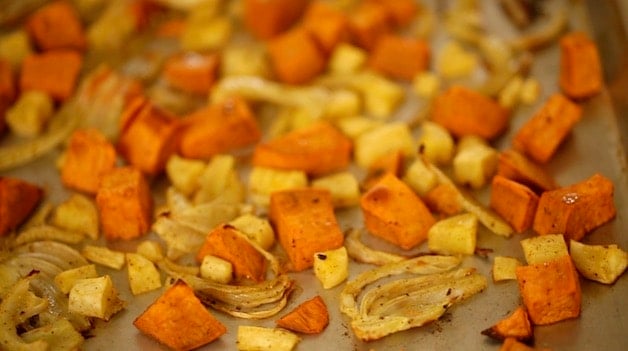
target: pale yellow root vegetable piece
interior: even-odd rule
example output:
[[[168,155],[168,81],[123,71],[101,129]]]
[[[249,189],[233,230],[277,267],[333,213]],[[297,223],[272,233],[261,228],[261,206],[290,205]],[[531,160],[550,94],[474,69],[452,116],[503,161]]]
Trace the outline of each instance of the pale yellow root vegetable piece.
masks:
[[[93,200],[83,195],[77,194],[73,194],[69,199],[57,206],[53,213],[51,220],[52,224],[64,229],[85,234],[90,238],[94,240],[98,239],[99,233],[99,220],[97,207]]]
[[[498,152],[481,139],[475,136],[465,136],[459,141],[458,150],[453,160],[453,178],[459,184],[469,186],[474,189],[479,189],[485,186],[495,173],[498,165]]]
[[[193,51],[209,51],[217,49],[225,45],[231,36],[233,30],[231,22],[228,17],[216,17],[214,18],[189,20],[186,24],[185,29],[181,36],[181,45],[184,50]]]
[[[342,118],[355,116],[362,112],[362,103],[361,98],[358,93],[351,90],[338,89],[330,93],[328,102],[325,108],[325,118],[335,121],[342,119]],[[307,110],[305,112],[311,116]]]
[[[225,77],[232,76],[256,76],[264,78],[269,78],[271,70],[268,58],[263,45],[253,45],[251,42],[246,45],[227,45],[222,51],[220,63],[221,76]]]
[[[204,256],[200,266],[200,273],[201,277],[220,283],[224,284],[228,284],[232,280],[233,276],[233,265],[228,261],[216,256],[210,255]]]
[[[521,93],[523,86],[524,81],[521,75],[516,75],[508,81],[503,89],[499,92],[498,97],[498,103],[503,107],[509,109],[514,109],[519,103],[521,99]]]
[[[118,294],[109,275],[106,275],[102,277],[83,279],[76,281],[69,294],[69,299],[68,308],[69,312],[80,314],[86,316],[99,318],[105,320],[109,320],[111,316],[121,310],[124,306],[124,302],[118,298]]]
[[[422,98],[429,99],[435,96],[439,92],[441,85],[440,78],[434,73],[429,71],[425,71],[415,76],[412,82],[412,86],[413,90],[418,96]]]
[[[620,248],[616,245],[587,245],[574,240],[570,240],[570,254],[576,268],[585,278],[605,284],[612,284],[621,276],[628,266],[628,253]]]
[[[20,96],[17,102],[10,108],[6,112],[6,123],[13,133],[20,136],[29,137],[37,136],[43,132],[48,121],[52,117],[54,110],[54,103],[52,97],[43,92],[33,90],[24,92]]]
[[[219,154],[213,157],[201,174],[197,179],[200,187],[194,197],[194,204],[205,203],[218,199],[224,202],[235,203],[239,203],[243,201],[245,196],[245,190],[244,185],[240,180],[236,168],[236,158],[232,155]]]
[[[249,181],[248,183],[250,194],[254,203],[261,206],[268,206],[271,193],[277,191],[304,187],[308,185],[307,175],[302,171],[290,171],[261,167],[254,167],[249,175]]]
[[[32,49],[28,33],[24,30],[17,30],[0,37],[0,59],[4,59],[10,63],[12,68],[17,71],[26,57],[32,53]]]
[[[538,264],[554,260],[568,254],[568,249],[562,234],[548,234],[546,235],[537,236],[526,239],[520,241],[527,264],[530,265]]]
[[[128,279],[130,288],[133,295],[137,295],[157,289],[162,286],[160,274],[153,262],[141,255],[136,253],[126,253],[127,269]]]
[[[94,264],[90,264],[63,271],[55,276],[54,281],[56,285],[64,294],[68,294],[76,282],[81,279],[92,278],[98,277],[98,273]]]
[[[405,91],[396,83],[376,74],[365,73],[360,76],[357,85],[358,90],[362,93],[365,111],[369,114],[376,118],[385,119],[389,119],[403,100],[405,96]]]
[[[315,253],[313,267],[315,275],[325,289],[333,288],[343,282],[348,276],[348,266],[349,262],[347,249],[343,246],[333,250]]]
[[[419,195],[423,196],[439,184],[437,177],[426,165],[422,160],[416,158],[408,168],[402,179]]]
[[[165,257],[164,254],[163,249],[160,243],[156,241],[152,240],[145,240],[137,245],[136,249],[136,253],[141,255],[153,262],[157,262],[161,260]]]
[[[341,43],[333,51],[328,64],[329,71],[333,74],[352,74],[357,72],[365,65],[368,55],[364,50],[352,45],[345,43]]]
[[[476,246],[478,221],[477,216],[471,213],[466,213],[457,215],[440,220],[433,225],[428,231],[428,247],[430,251],[440,254],[459,254],[470,255],[474,254]]]
[[[476,68],[478,64],[477,56],[466,50],[456,41],[449,41],[441,50],[436,63],[437,70],[442,76],[449,79],[465,77],[471,74]]]
[[[424,121],[421,126],[421,134],[418,139],[419,152],[427,158],[431,162],[438,165],[446,165],[450,163],[454,154],[455,144],[452,136],[447,129],[436,123],[431,121]]]
[[[357,138],[361,135],[367,132],[375,129],[379,127],[384,123],[383,121],[365,117],[363,116],[353,116],[339,119],[336,123],[337,127],[341,130],[342,133],[355,140]]]
[[[358,204],[360,197],[359,183],[355,176],[349,172],[341,172],[315,179],[311,183],[311,187],[323,188],[329,190],[331,194],[333,203],[335,208],[350,207]]]
[[[175,154],[169,158],[166,164],[166,173],[173,186],[180,192],[188,196],[196,191],[199,186],[198,180],[206,166],[205,162],[198,160],[186,159]]]
[[[289,351],[294,349],[301,339],[295,334],[284,329],[276,328],[270,328],[251,326],[239,325],[237,333],[237,348],[241,351]]]
[[[269,250],[274,245],[275,239],[275,234],[270,222],[266,219],[247,213],[236,218],[229,222],[229,224],[235,227],[239,231],[246,235],[250,239],[256,243],[265,250]]]
[[[125,262],[125,256],[123,252],[117,251],[112,250],[101,246],[87,245],[82,249],[81,253],[86,259],[92,262],[111,268],[120,270],[124,266]]]
[[[516,280],[516,267],[521,265],[521,262],[517,259],[512,257],[500,256],[496,256],[493,261],[492,274],[493,281],[495,282],[507,280]]]
[[[400,122],[391,122],[369,131],[361,135],[355,140],[354,151],[354,157],[357,164],[366,169],[375,161],[388,154],[395,151],[400,150],[404,155],[408,156],[414,154],[416,147],[410,129],[407,124]]]
[[[519,93],[520,95],[519,99],[523,103],[527,105],[531,105],[537,102],[541,92],[541,86],[539,81],[534,78],[530,77],[525,79],[522,85]]]

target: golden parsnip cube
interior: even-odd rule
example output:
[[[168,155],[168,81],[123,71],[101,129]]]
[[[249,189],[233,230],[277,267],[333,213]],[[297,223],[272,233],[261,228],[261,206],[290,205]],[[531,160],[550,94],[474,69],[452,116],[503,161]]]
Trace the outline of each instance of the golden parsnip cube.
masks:
[[[265,78],[269,77],[271,70],[268,58],[263,45],[255,45],[251,43],[247,43],[247,45],[227,45],[221,52],[220,68],[222,77],[235,76],[255,76]]]
[[[28,33],[24,30],[16,30],[0,37],[0,59],[4,59],[10,63],[12,68],[17,71],[26,57],[32,53],[32,49]]]
[[[365,64],[368,56],[367,52],[355,46],[345,43],[341,43],[333,51],[329,61],[328,68],[332,74],[350,74],[358,72]]]
[[[244,186],[240,180],[236,168],[236,158],[232,155],[226,155],[215,155],[206,166],[198,180],[200,187],[194,197],[194,203],[196,204],[209,202],[213,200],[220,199],[220,201],[232,203],[239,203],[244,200],[245,192]]]
[[[324,289],[330,289],[342,283],[348,276],[348,254],[346,248],[343,246],[336,249],[315,253],[314,258],[313,267],[315,275],[322,285]]]
[[[165,257],[164,254],[163,249],[160,243],[156,241],[152,240],[145,240],[138,244],[135,252],[141,255],[153,262],[157,262],[161,260]]]
[[[328,101],[325,107],[325,117],[335,121],[342,118],[356,116],[361,112],[362,105],[360,96],[355,91],[339,89],[330,92]]]
[[[311,182],[311,186],[317,188],[323,188],[329,190],[331,194],[333,203],[335,208],[348,207],[353,206],[358,204],[361,196],[358,181],[353,173],[347,172],[341,172],[315,179]]]
[[[259,245],[262,249],[268,250],[272,247],[275,241],[275,233],[270,223],[267,219],[261,218],[252,214],[244,214],[228,222],[239,231],[246,235],[250,239]]]
[[[421,134],[419,137],[417,142],[419,146],[420,153],[433,163],[443,165],[449,164],[454,154],[455,146],[453,137],[446,128],[432,121],[425,121],[421,126]]]
[[[527,77],[524,81],[519,92],[520,96],[519,95],[519,100],[523,103],[527,105],[531,105],[537,102],[539,97],[541,93],[541,87],[540,83],[537,79],[532,77]]]
[[[289,351],[294,349],[301,339],[296,334],[284,329],[239,325],[237,333],[237,340],[236,342],[238,350],[243,351]]]
[[[444,46],[441,50],[436,63],[437,70],[444,78],[451,79],[469,76],[478,66],[478,59],[476,55],[471,52],[464,49],[461,44],[455,41],[450,41],[444,45]]]
[[[224,46],[231,36],[233,30],[231,22],[229,18],[224,16],[188,21],[184,31],[181,36],[181,45],[183,50],[190,51],[209,51],[217,49]]]
[[[205,169],[206,165],[204,161],[183,158],[175,154],[169,158],[166,164],[166,173],[169,180],[178,191],[185,195],[189,196],[197,190],[199,186],[199,178]]]
[[[521,262],[517,259],[512,257],[502,256],[496,256],[493,262],[492,273],[493,281],[497,282],[507,280],[516,280],[516,267],[521,265]]]
[[[346,135],[352,139],[355,139],[361,135],[371,130],[375,129],[379,127],[384,123],[383,121],[365,117],[363,116],[352,116],[343,118],[337,121],[337,126],[341,131],[342,133]]]
[[[376,160],[399,149],[405,156],[413,155],[416,151],[415,143],[408,125],[402,122],[392,122],[371,130],[362,134],[355,140],[354,149],[354,157],[357,164],[366,169]]]
[[[251,196],[254,203],[261,206],[268,206],[270,201],[270,193],[277,191],[304,187],[308,185],[307,175],[303,171],[287,170],[282,170],[263,167],[253,167],[249,175],[249,180],[248,185]]]
[[[112,250],[105,247],[91,245],[87,245],[82,249],[81,253],[86,259],[92,262],[111,268],[120,270],[124,266],[125,262],[125,256],[123,252]]]
[[[20,136],[29,137],[37,136],[43,132],[48,121],[52,117],[54,110],[54,103],[52,97],[43,92],[34,90],[23,92],[17,102],[10,108],[6,112],[5,116],[7,125],[13,133]]]
[[[118,294],[109,275],[100,277],[83,279],[76,281],[69,294],[68,310],[72,313],[75,313],[90,317],[95,317],[105,320],[109,320],[111,316],[122,309],[124,302],[118,298]]]
[[[422,98],[429,99],[435,96],[439,92],[441,84],[439,77],[434,73],[429,71],[425,71],[420,73],[415,76],[412,82],[412,86],[413,90],[418,96]]]
[[[507,109],[514,109],[519,103],[521,99],[521,89],[522,91],[524,81],[521,75],[517,74],[508,81],[504,87],[499,93],[497,99],[499,104],[503,107]]]
[[[92,278],[98,277],[98,273],[94,264],[90,264],[63,271],[55,276],[54,281],[56,285],[64,294],[68,294],[76,282],[81,279]]]
[[[568,249],[562,234],[548,234],[524,239],[520,241],[527,264],[532,265],[551,261],[568,254]]]
[[[373,117],[383,119],[389,119],[403,100],[405,96],[405,92],[403,88],[396,83],[387,79],[380,75],[372,73],[365,73],[360,75],[355,87],[362,93],[364,106],[365,111]]]
[[[232,280],[233,274],[233,266],[230,262],[216,256],[211,255],[207,255],[203,257],[202,262],[200,266],[200,273],[201,277],[220,283],[224,284],[228,284]]]
[[[98,239],[99,233],[99,219],[97,207],[93,200],[83,195],[77,194],[73,194],[70,198],[57,206],[54,211],[51,220],[52,224],[61,228],[76,232],[83,233],[93,240]]]
[[[616,245],[587,245],[574,240],[570,240],[570,254],[576,268],[585,278],[605,284],[612,284],[621,276],[628,266],[628,253],[620,248]]]
[[[419,195],[422,196],[426,194],[431,190],[438,185],[438,179],[432,170],[428,168],[422,160],[416,158],[408,168],[402,179]]]
[[[485,186],[492,177],[496,171],[498,162],[498,152],[493,148],[485,144],[479,143],[473,143],[475,144],[459,149],[453,160],[453,178],[458,184],[467,185],[474,189],[479,189]]]
[[[133,295],[137,295],[160,288],[161,286],[161,277],[159,272],[153,262],[141,255],[136,253],[126,253],[128,279],[130,288]]]
[[[474,254],[476,246],[478,221],[477,216],[471,213],[465,213],[440,220],[433,225],[428,231],[428,247],[430,251],[441,254],[461,254],[470,255]]]

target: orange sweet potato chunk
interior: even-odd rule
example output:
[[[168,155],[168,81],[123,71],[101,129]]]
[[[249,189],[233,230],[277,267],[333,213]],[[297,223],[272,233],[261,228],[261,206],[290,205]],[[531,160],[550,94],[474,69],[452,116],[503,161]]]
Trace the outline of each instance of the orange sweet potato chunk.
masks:
[[[436,221],[427,207],[408,185],[392,174],[388,173],[381,178],[375,185],[362,195],[360,202],[367,230],[374,235],[382,238],[404,249],[410,249],[426,240],[428,230]]]
[[[602,67],[601,62],[596,44],[585,33],[579,32],[572,32],[562,37],[560,41],[561,56],[560,57],[560,66],[559,85],[563,92],[572,99],[583,99],[594,96],[602,90],[603,84]]]
[[[38,54],[33,54],[26,57],[22,63],[22,68],[20,78],[20,88],[22,91],[33,90],[38,90],[47,93],[57,101],[63,101],[69,98],[73,94],[83,62],[83,58],[77,51],[65,50],[53,50]]]
[[[492,180],[490,200],[490,207],[493,209],[513,227],[517,233],[521,233],[532,227],[533,222],[539,200],[539,196],[526,186],[501,176],[497,175]]]
[[[561,233],[570,239],[580,241],[587,233],[611,220],[616,214],[616,209],[614,203],[614,186],[612,181],[600,174],[596,174],[582,181],[572,185],[545,192],[540,196],[538,207],[534,217],[533,228],[539,235]]]
[[[519,130],[515,136],[512,143],[515,149],[526,154],[534,160],[540,163],[544,163],[548,162],[576,123],[580,120],[582,113],[581,108],[576,104],[572,102],[561,94],[553,94],[539,111],[530,118]]]
[[[310,81],[324,71],[326,63],[326,59],[324,54],[313,37],[310,32],[303,28],[299,27],[286,32],[274,38],[268,42],[268,53],[272,67],[279,81],[289,84],[303,84]]]
[[[547,262],[524,266],[517,266],[516,273],[520,293],[531,320],[536,325],[545,325],[555,323],[567,319],[579,317],[581,307],[581,291],[578,273],[569,255],[565,255],[560,258]]]
[[[316,334],[320,333],[326,328],[329,323],[329,316],[327,307],[323,299],[319,296],[315,296],[315,297],[302,303],[293,310],[281,318],[277,322],[277,326],[300,333],[311,334]]]
[[[105,137],[101,132],[95,129],[80,129],[73,132],[70,138],[61,169],[61,180],[64,185],[73,189],[90,194],[95,194],[98,189],[102,176],[113,169],[116,164],[116,151],[114,147]]]
[[[508,316],[497,323],[488,329],[482,331],[482,334],[498,340],[504,340],[507,338],[513,338],[519,341],[526,342],[531,342],[534,337],[533,328],[526,309],[520,306],[516,309]]]
[[[265,258],[244,238],[238,234],[237,229],[229,225],[220,225],[210,232],[207,236],[203,245],[196,255],[196,260],[201,263],[205,256],[210,255],[218,257],[230,262],[233,266],[235,278],[239,280],[244,279],[250,279],[256,282],[260,282],[265,280],[266,264]]]
[[[534,348],[527,345],[519,341],[515,338],[510,338],[510,337],[505,339],[501,347],[500,347],[499,351],[551,351],[551,349],[545,348]]]
[[[202,95],[208,94],[216,79],[219,61],[217,54],[200,54],[190,53],[172,57],[166,62],[163,74],[166,81],[172,86],[185,92]]]
[[[445,217],[451,216],[462,212],[462,207],[459,200],[459,192],[452,184],[439,184],[430,190],[423,196],[423,200],[430,210]]]
[[[69,49],[84,50],[87,44],[83,26],[79,17],[72,4],[69,1],[62,0],[49,3],[33,13],[26,21],[26,28],[37,47],[43,51],[58,49]]]
[[[341,11],[328,2],[316,0],[309,5],[303,17],[302,25],[312,36],[325,54],[328,55],[332,52],[336,45],[347,38],[348,22],[347,16]]]
[[[393,78],[409,81],[413,79],[417,74],[427,69],[429,64],[430,52],[428,44],[425,40],[417,38],[403,37],[398,35],[388,34],[381,37],[377,42],[369,58],[369,65],[375,70]]]
[[[139,316],[133,322],[134,326],[143,333],[150,336],[173,350],[193,350],[209,343],[226,333],[227,329],[220,321],[215,318],[194,294],[194,290],[182,281],[178,281],[169,288]]]
[[[184,118],[180,139],[180,152],[185,158],[208,159],[215,155],[251,145],[259,141],[261,137],[261,131],[257,121],[247,103],[239,98],[229,98],[222,102],[210,105],[199,110]]]
[[[352,39],[357,45],[370,52],[375,46],[378,40],[382,35],[390,33],[393,29],[390,19],[390,14],[386,6],[376,2],[362,2],[353,12],[349,14],[349,28]]]
[[[343,245],[344,237],[335,217],[331,195],[327,189],[307,188],[281,191],[272,193],[270,199],[269,218],[275,229],[280,243],[286,252],[295,271],[301,271],[313,266],[313,257],[316,252],[324,251],[338,248]]]
[[[460,137],[468,135],[476,135],[485,139],[491,140],[501,135],[507,129],[509,119],[507,110],[500,106],[496,101],[473,90],[462,86],[454,85],[435,98],[431,117],[433,121],[440,124],[456,137]]]
[[[498,157],[498,161],[497,174],[525,185],[529,187],[538,194],[544,191],[556,189],[558,186],[552,176],[547,173],[545,169],[516,150],[509,149],[501,152]]]
[[[402,27],[408,25],[415,17],[415,16],[420,9],[419,2],[412,0],[369,0],[384,6],[389,15],[389,17],[393,23],[397,27]]]
[[[285,31],[298,21],[307,7],[309,0],[244,0],[243,5],[243,20],[246,27],[253,35],[259,39],[269,39]]]
[[[351,160],[352,141],[327,122],[320,122],[310,126],[299,129],[279,137],[257,145],[253,154],[252,165],[257,166],[291,170],[301,170],[311,175],[321,175],[346,168]]]
[[[0,177],[0,238],[14,230],[25,221],[41,200],[44,191],[38,186],[17,178],[5,177]]]
[[[15,80],[10,63],[6,60],[0,59],[0,137],[6,128],[5,113],[14,102],[17,96],[17,89]]]
[[[118,239],[127,240],[133,239],[148,233],[150,227],[153,202],[149,186],[140,170],[130,167],[115,168],[104,175],[96,195],[96,202],[104,235],[107,240],[114,240]]]

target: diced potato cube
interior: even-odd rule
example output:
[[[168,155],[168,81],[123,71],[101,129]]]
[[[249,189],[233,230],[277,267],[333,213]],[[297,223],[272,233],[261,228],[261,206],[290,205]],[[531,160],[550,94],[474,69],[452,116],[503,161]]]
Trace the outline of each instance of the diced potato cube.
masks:
[[[243,45],[239,46],[229,45],[222,50],[221,65],[220,65],[222,77],[235,76],[255,76],[265,78],[269,77],[271,70],[266,53],[262,45]]]
[[[346,43],[340,43],[332,53],[328,66],[331,73],[334,74],[350,74],[358,72],[365,64],[368,56],[364,50]]]
[[[53,99],[46,93],[38,91],[27,91],[22,93],[19,99],[10,109],[6,111],[6,123],[14,134],[26,137],[32,137],[42,133],[48,121],[51,117],[54,111]]]
[[[628,253],[624,251],[616,245],[587,245],[571,239],[570,244],[570,254],[577,269],[585,278],[606,284],[612,284],[621,276],[628,266]]]
[[[200,184],[198,180],[205,169],[206,165],[205,162],[199,160],[185,159],[175,154],[168,159],[166,166],[166,173],[168,178],[177,190],[187,196],[189,196],[197,190]]]
[[[139,254],[133,253],[126,253],[129,286],[133,295],[137,295],[160,288],[161,286],[161,277],[159,272],[152,261]]]
[[[519,102],[521,98],[521,91],[523,87],[524,80],[520,75],[516,75],[509,80],[504,88],[499,92],[498,97],[498,101],[501,106],[510,109],[514,109]]]
[[[282,170],[263,167],[254,167],[250,173],[248,184],[252,199],[255,204],[263,206],[268,206],[270,199],[270,194],[276,191],[304,187],[308,185],[307,175],[303,171],[289,170]]]
[[[359,203],[360,196],[359,183],[355,176],[349,172],[341,172],[315,179],[311,182],[311,186],[314,187],[323,188],[329,190],[331,194],[334,207],[348,207],[356,205]]]
[[[314,258],[313,267],[315,275],[322,285],[324,289],[330,289],[342,283],[348,276],[348,254],[346,248],[343,246],[336,249],[315,253]]]
[[[25,30],[17,30],[1,37],[0,38],[0,58],[8,61],[13,69],[17,70],[26,57],[32,53],[29,37]]]
[[[421,127],[422,132],[418,140],[419,149],[421,154],[425,156],[430,161],[436,164],[446,165],[450,163],[454,153],[454,140],[450,133],[443,127],[435,122],[425,121]]]
[[[52,224],[64,229],[87,234],[88,237],[94,240],[98,239],[99,233],[99,220],[97,207],[91,198],[78,194],[74,194],[67,200],[56,207],[51,219]]]
[[[336,120],[345,117],[355,116],[361,112],[361,98],[356,92],[348,90],[336,90],[329,95],[329,99],[325,108],[325,117],[332,120]]]
[[[68,309],[71,313],[75,313],[91,317],[95,317],[105,320],[109,320],[111,316],[122,309],[124,303],[119,299],[118,294],[109,275],[100,277],[83,279],[77,281],[72,288],[69,294],[69,298]]]
[[[436,187],[438,183],[438,179],[436,175],[426,165],[422,160],[416,159],[407,169],[403,179],[418,195],[423,196],[435,187]]]
[[[161,245],[159,242],[152,240],[145,240],[138,244],[135,252],[141,255],[153,262],[158,262],[164,258],[164,253]]]
[[[363,117],[365,116],[355,116],[353,117],[347,117],[340,119],[337,123],[338,128],[346,135],[353,139],[354,139],[367,132],[383,125],[384,121]]]
[[[507,280],[516,280],[516,267],[521,265],[521,262],[515,258],[511,257],[501,256],[496,256],[493,262],[492,273],[493,281],[497,282]]]
[[[537,236],[526,239],[520,241],[527,264],[530,265],[548,262],[568,254],[568,249],[562,234],[549,234],[545,235]]]
[[[453,160],[453,177],[457,183],[467,185],[475,189],[479,189],[486,185],[489,179],[491,179],[496,171],[498,162],[498,151],[487,145],[478,144],[460,149],[460,147]]]
[[[80,253],[88,260],[92,262],[97,263],[110,268],[116,269],[120,269],[124,266],[125,262],[125,257],[124,253],[117,251],[112,250],[105,247],[89,245],[86,245]]]
[[[188,21],[185,29],[181,37],[181,45],[184,50],[195,51],[205,51],[217,49],[225,45],[231,36],[233,30],[231,22],[228,17],[216,17],[202,21]]]
[[[527,105],[531,105],[535,103],[538,99],[541,93],[541,89],[540,82],[534,78],[530,77],[525,79],[522,85],[519,93],[520,95],[519,99],[523,103]]]
[[[405,92],[403,88],[397,84],[377,74],[365,74],[360,75],[357,88],[363,95],[364,105],[366,112],[376,118],[387,119],[391,117],[399,105],[403,100],[405,96]]]
[[[400,150],[405,156],[409,156],[415,153],[415,143],[410,130],[407,124],[400,122],[394,122],[385,124],[378,128],[374,129],[362,134],[355,140],[354,151],[355,160],[358,165],[366,169],[376,160],[386,155],[395,151]]]
[[[294,349],[301,339],[295,334],[284,329],[238,325],[237,340],[237,348],[241,351],[289,351]]]
[[[418,96],[422,98],[429,99],[435,96],[439,92],[441,83],[438,77],[435,73],[428,71],[424,71],[415,76],[412,82],[412,86],[413,90]]]
[[[233,266],[230,262],[216,256],[211,255],[207,255],[203,257],[203,259],[200,268],[200,273],[201,277],[220,283],[227,284],[232,280],[233,274]]]
[[[457,215],[440,220],[433,225],[428,231],[428,247],[430,251],[441,254],[461,254],[470,255],[474,254],[476,246],[478,221],[477,216],[471,213],[466,213]]]
[[[438,72],[446,78],[458,78],[468,76],[476,69],[478,62],[477,56],[463,48],[458,42],[450,41],[442,48],[436,64]]]
[[[236,168],[236,161],[234,156],[230,155],[215,155],[210,161],[201,175],[198,179],[200,186],[194,198],[194,204],[205,203],[218,199],[225,202],[234,203],[241,203],[244,199],[245,191],[244,186],[240,180]]]
[[[90,278],[94,278],[98,277],[98,273],[94,264],[90,264],[67,270],[60,273],[55,276],[54,281],[59,290],[65,294],[69,293],[71,289],[78,280],[83,279]]]
[[[250,239],[256,243],[265,250],[269,250],[273,246],[275,239],[275,233],[270,223],[267,219],[261,218],[252,214],[244,214],[228,222],[239,231],[246,235]]]

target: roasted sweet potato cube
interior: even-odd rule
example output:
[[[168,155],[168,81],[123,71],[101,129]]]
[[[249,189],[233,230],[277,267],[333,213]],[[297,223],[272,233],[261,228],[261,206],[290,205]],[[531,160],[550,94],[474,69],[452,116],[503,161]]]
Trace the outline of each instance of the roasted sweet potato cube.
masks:
[[[308,4],[309,0],[245,0],[243,10],[243,20],[246,27],[254,36],[260,39],[269,39],[286,30],[292,26],[302,15]]]
[[[151,103],[145,100],[140,108],[131,104],[128,108],[133,109],[137,108],[137,112],[134,116],[128,117],[131,119],[119,138],[117,146],[118,150],[123,157],[132,165],[143,172],[150,175],[157,175],[165,169],[165,165],[168,158],[176,152],[178,148],[179,123],[176,118],[165,111],[158,108]]]
[[[430,55],[428,43],[424,39],[398,36],[400,35],[387,34],[378,39],[369,58],[369,65],[375,70],[393,78],[407,81],[411,81],[417,74],[428,68]]]
[[[178,281],[169,288],[139,316],[132,322],[141,332],[150,336],[173,350],[190,350],[198,348],[215,340],[228,331],[225,326],[215,318],[194,294],[194,290],[182,281]]]
[[[452,185],[443,183],[437,185],[425,194],[422,199],[430,210],[443,216],[446,217],[461,213],[463,211],[459,197],[459,191]]]
[[[383,35],[392,32],[392,24],[390,20],[388,9],[384,5],[374,2],[362,2],[349,16],[349,28],[353,41],[359,46],[369,51],[374,48],[378,40]]]
[[[393,23],[397,27],[401,27],[409,24],[415,17],[420,8],[419,2],[412,0],[371,0],[369,1],[374,2],[384,6],[389,15],[389,17]]]
[[[493,209],[513,227],[517,233],[521,233],[530,228],[533,222],[539,200],[539,196],[526,186],[502,176],[497,175],[492,179],[490,202],[490,207]]]
[[[516,309],[508,316],[497,323],[488,329],[482,331],[482,334],[498,340],[504,340],[507,338],[512,338],[524,342],[531,342],[534,337],[533,329],[526,309],[520,306]]]
[[[163,75],[166,81],[172,86],[185,92],[203,95],[207,95],[216,79],[219,61],[217,54],[204,54],[204,55],[192,53],[178,55],[171,58],[165,64]]]
[[[208,159],[215,155],[251,145],[259,141],[261,133],[258,123],[247,103],[243,100],[238,98],[230,98],[224,101],[202,108],[184,118],[180,139],[180,152],[185,158]]]
[[[0,177],[0,237],[5,235],[14,230],[26,220],[39,203],[43,195],[43,190],[38,186],[17,178],[4,177]]]
[[[329,316],[326,304],[320,296],[315,296],[315,297],[302,303],[293,310],[281,318],[277,322],[277,326],[293,331],[308,334],[316,334],[320,333],[326,328],[329,323]]]
[[[10,63],[6,60],[0,59],[0,137],[6,128],[5,113],[8,110],[15,100],[17,96],[16,82],[12,70]]]
[[[584,99],[595,95],[601,91],[603,86],[603,79],[601,62],[596,44],[584,32],[572,32],[562,37],[560,41],[561,56],[560,57],[560,67],[559,84],[563,93],[573,99]]]
[[[95,129],[78,129],[71,135],[62,165],[61,170],[61,180],[64,185],[70,188],[90,194],[95,194],[98,189],[102,176],[113,169],[116,164],[116,152],[115,148],[105,137],[102,133]]]
[[[153,202],[149,186],[141,171],[132,167],[123,167],[114,169],[103,175],[100,185],[96,194],[96,201],[105,238],[109,240],[123,239],[128,240],[139,237],[147,233],[150,228]]]
[[[326,55],[331,53],[338,43],[346,39],[348,27],[348,17],[341,11],[328,2],[318,0],[310,3],[303,17],[302,25],[312,36]]]
[[[516,150],[509,149],[501,152],[498,156],[497,174],[518,182],[529,187],[538,194],[544,191],[556,189],[558,186],[553,178],[547,173],[545,169]]]
[[[551,351],[551,349],[543,348],[537,348],[531,347],[519,341],[515,338],[510,338],[510,337],[505,339],[502,345],[499,350],[500,351]]]
[[[20,79],[20,87],[22,91],[31,90],[38,90],[47,93],[57,101],[63,101],[69,98],[73,94],[83,62],[82,55],[75,51],[62,49],[64,50],[53,50],[38,54],[33,54],[26,57],[22,64]]]
[[[299,27],[286,32],[274,38],[268,42],[268,52],[272,67],[279,81],[290,84],[305,84],[324,71],[326,63],[325,55],[318,47],[316,42],[311,33],[303,28]]]
[[[392,174],[388,173],[384,176],[362,196],[360,202],[367,230],[374,235],[382,238],[404,249],[410,249],[426,240],[428,230],[436,221],[427,207],[408,185]]]
[[[240,280],[245,279],[250,279],[256,282],[262,282],[265,278],[266,266],[266,262],[263,256],[239,233],[235,227],[225,224],[217,227],[208,234],[203,245],[196,255],[196,259],[200,264],[205,256],[210,255],[224,259],[232,264],[235,278]]]
[[[579,241],[589,232],[614,218],[616,214],[613,195],[614,187],[612,181],[600,174],[595,174],[585,180],[572,185],[545,192],[540,196],[538,207],[534,218],[533,229],[540,234],[563,233],[567,238]]]
[[[29,16],[26,22],[26,28],[37,47],[43,51],[58,49],[69,49],[84,50],[86,47],[86,39],[83,26],[77,12],[69,1],[59,0],[50,3],[42,7]]]
[[[454,85],[435,98],[431,116],[433,121],[440,124],[456,137],[460,137],[468,135],[476,135],[485,139],[491,140],[501,135],[507,129],[509,119],[507,110],[500,106],[496,101],[473,90],[462,86]]]
[[[519,130],[515,136],[512,143],[515,149],[526,154],[534,160],[540,163],[547,163],[555,153],[560,145],[581,117],[582,111],[579,106],[560,94],[554,94],[547,101]]]
[[[581,291],[578,273],[569,255],[564,255],[559,258],[551,261],[530,265],[516,267],[516,274],[520,293],[531,320],[536,325],[545,325],[555,323],[567,319],[579,317],[581,306]]]
[[[351,160],[352,141],[327,122],[320,122],[313,125],[296,130],[284,135],[257,145],[253,154],[252,164],[256,166],[290,170],[300,170],[312,175],[322,175],[346,168]]]
[[[280,244],[287,253],[295,271],[301,271],[312,267],[315,253],[338,248],[344,244],[344,237],[334,214],[332,197],[328,190],[317,188],[301,188],[275,192],[271,194],[270,202],[269,217],[275,228]]]

